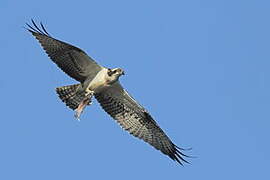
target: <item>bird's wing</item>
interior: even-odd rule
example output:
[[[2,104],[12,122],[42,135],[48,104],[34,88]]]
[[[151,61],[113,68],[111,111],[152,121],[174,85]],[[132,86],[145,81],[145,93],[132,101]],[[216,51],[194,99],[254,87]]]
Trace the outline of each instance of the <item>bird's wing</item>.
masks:
[[[118,81],[109,88],[99,93],[95,94],[96,98],[101,105],[104,110],[113,118],[126,130],[132,135],[141,139],[148,143],[166,155],[168,155],[171,159],[175,160],[181,164],[184,162],[188,162],[182,157],[184,156],[189,157],[179,151],[183,149],[176,146],[158,125],[147,111],[132,98],[122,87]]]
[[[78,48],[67,43],[58,40],[51,37],[42,24],[41,22],[39,28],[33,20],[32,21],[33,27],[27,24],[29,33],[30,31],[34,37],[39,41],[43,48],[55,64],[59,67],[67,74],[71,77],[78,81],[82,82],[86,80],[86,78],[94,78],[97,73],[103,68],[95,62],[92,58],[88,56],[85,52]]]

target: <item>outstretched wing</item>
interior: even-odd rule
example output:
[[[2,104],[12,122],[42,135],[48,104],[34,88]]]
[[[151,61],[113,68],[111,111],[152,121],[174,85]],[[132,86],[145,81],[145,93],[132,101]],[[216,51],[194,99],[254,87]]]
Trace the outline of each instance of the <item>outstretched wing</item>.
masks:
[[[179,163],[182,164],[182,161],[188,163],[182,156],[189,157],[179,151],[183,149],[176,146],[158,125],[147,111],[132,98],[122,87],[119,82],[115,82],[111,87],[107,89],[102,92],[95,94],[96,98],[101,105],[104,110],[113,118],[126,130],[133,135],[143,140],[162,152],[163,153]]]
[[[29,27],[28,30],[41,44],[43,48],[51,59],[55,63],[67,74],[71,77],[78,81],[82,82],[86,80],[86,78],[94,78],[96,74],[100,71],[102,67],[100,66],[83,51],[80,49],[67,43],[58,40],[51,37],[42,24],[40,22],[40,28],[36,25],[34,21],[32,20],[33,27],[28,24],[26,25]]]

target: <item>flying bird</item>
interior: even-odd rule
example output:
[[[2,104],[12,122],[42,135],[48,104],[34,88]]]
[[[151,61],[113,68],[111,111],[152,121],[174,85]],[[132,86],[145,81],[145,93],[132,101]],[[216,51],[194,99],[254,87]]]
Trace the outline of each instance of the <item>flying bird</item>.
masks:
[[[124,75],[124,70],[120,68],[107,68],[98,64],[82,50],[74,46],[56,39],[49,34],[41,22],[39,27],[32,19],[32,25],[26,24],[28,26],[27,30],[37,39],[52,61],[68,75],[78,81],[78,84],[64,86],[56,88],[56,91],[60,99],[70,108],[75,111],[75,116],[78,120],[81,114],[87,105],[91,105],[92,101],[92,97],[95,97],[105,111],[120,124],[120,126],[134,136],[146,142],[172,159],[183,165],[183,162],[187,163],[189,162],[183,158],[188,156],[181,151],[186,150],[175,145],[155,121],[146,109],[144,108],[133,98],[129,94],[122,86],[119,81],[120,76]]]

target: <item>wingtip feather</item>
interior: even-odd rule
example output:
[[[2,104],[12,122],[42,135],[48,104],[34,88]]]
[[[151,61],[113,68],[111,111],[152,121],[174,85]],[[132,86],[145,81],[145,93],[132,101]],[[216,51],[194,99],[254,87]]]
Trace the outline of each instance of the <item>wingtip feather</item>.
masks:
[[[184,157],[191,158],[193,157],[191,156],[189,156],[181,152],[182,151],[179,151],[184,149],[182,148],[177,147],[179,146],[173,145],[173,150],[170,152],[169,157],[175,161],[176,161],[181,165],[183,166],[184,165],[183,162],[189,164],[191,163],[184,158]]]
[[[38,34],[44,35],[50,37],[51,37],[49,33],[47,31],[41,21],[40,23],[40,27],[37,25],[33,19],[31,19],[32,25],[32,27],[30,24],[26,23],[26,27],[27,25],[26,29],[33,34],[37,33]]]

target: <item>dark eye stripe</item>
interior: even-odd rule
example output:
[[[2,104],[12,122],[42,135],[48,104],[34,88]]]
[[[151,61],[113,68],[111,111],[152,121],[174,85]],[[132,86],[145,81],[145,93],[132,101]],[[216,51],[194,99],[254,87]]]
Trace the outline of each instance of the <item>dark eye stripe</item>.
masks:
[[[110,68],[108,72],[107,72],[110,77],[111,75],[116,73],[118,71],[116,70],[112,71]]]

